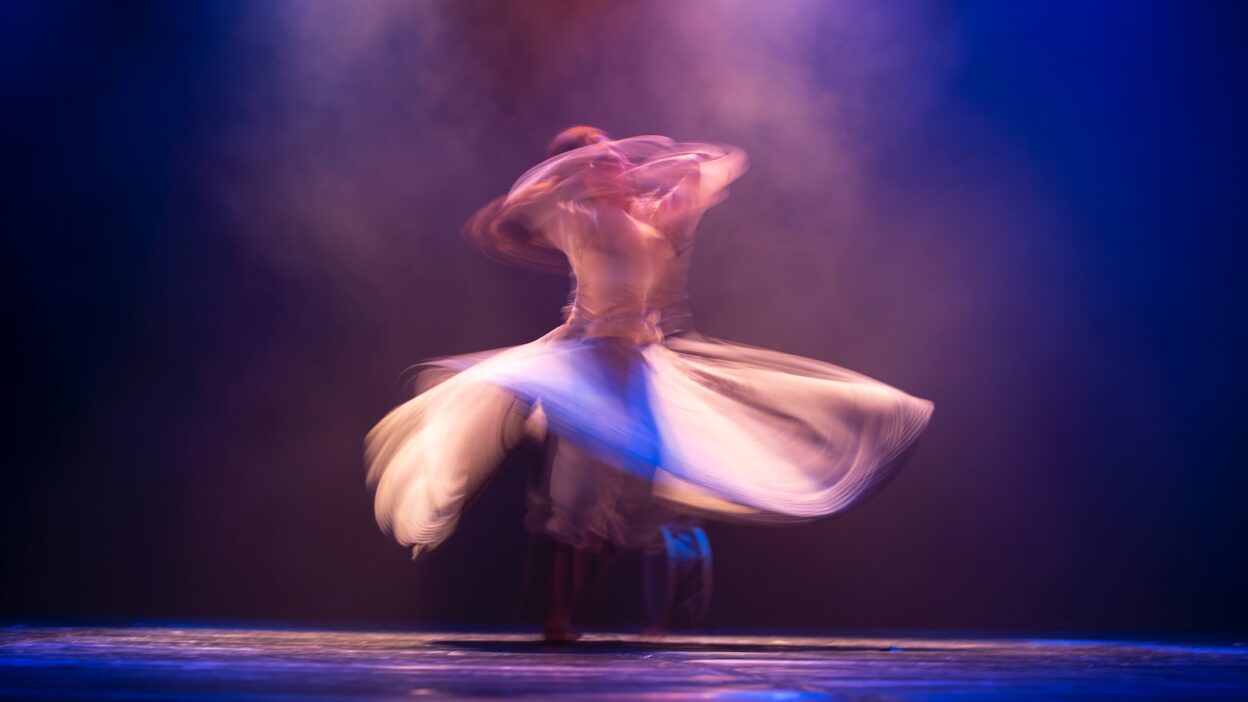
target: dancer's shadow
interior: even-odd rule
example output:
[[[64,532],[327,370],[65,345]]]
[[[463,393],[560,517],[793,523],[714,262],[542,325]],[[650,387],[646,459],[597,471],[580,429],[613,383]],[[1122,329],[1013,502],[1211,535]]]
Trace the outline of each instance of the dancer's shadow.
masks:
[[[935,651],[952,650],[925,644],[903,647],[888,645],[873,646],[864,644],[803,642],[799,643],[759,643],[724,641],[677,641],[618,639],[604,639],[584,640],[563,644],[554,644],[539,640],[528,641],[475,639],[471,640],[447,638],[430,641],[431,646],[495,653],[552,654],[582,653],[589,654],[654,653],[816,653]]]

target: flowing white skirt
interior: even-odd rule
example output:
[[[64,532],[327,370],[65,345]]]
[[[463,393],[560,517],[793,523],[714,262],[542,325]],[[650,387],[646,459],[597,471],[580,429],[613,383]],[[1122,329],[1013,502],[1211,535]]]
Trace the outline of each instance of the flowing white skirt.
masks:
[[[614,522],[617,526],[599,537],[622,542],[619,524],[635,520],[577,512],[613,510],[614,501],[583,499],[598,487],[620,495],[620,483],[608,475],[617,470],[634,497],[638,483],[664,508],[738,521],[781,522],[811,519],[837,513],[860,501],[890,477],[929,421],[933,404],[864,376],[824,362],[694,335],[675,336],[644,347],[616,338],[561,338],[558,330],[542,339],[517,347],[430,362],[427,378],[441,381],[392,411],[367,436],[368,483],[374,488],[376,516],[381,527],[417,554],[442,542],[453,530],[463,506],[525,434],[532,408],[539,406],[549,430],[586,457],[584,475],[553,476],[553,481],[580,481],[575,489],[552,484],[553,536],[574,542],[583,539],[575,530]],[[561,502],[559,494],[579,495],[580,499]]]

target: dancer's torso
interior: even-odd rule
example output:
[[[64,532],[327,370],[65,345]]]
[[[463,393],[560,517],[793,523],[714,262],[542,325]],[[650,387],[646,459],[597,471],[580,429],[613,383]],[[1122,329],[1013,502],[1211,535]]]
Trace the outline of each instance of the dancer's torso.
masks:
[[[571,265],[575,285],[565,321],[573,333],[589,337],[621,337],[643,344],[659,341],[666,335],[688,330],[692,324],[686,289],[691,247],[690,231],[682,237],[659,229],[648,219],[645,206],[624,208],[583,203],[563,203],[546,234],[566,255]]]

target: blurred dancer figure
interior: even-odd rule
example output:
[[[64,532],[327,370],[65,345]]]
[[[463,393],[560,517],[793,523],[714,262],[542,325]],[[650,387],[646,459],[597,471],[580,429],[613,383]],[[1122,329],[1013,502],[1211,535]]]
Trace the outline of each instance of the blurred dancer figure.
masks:
[[[874,380],[827,363],[703,337],[692,330],[686,288],[694,232],[702,213],[725,198],[727,186],[746,170],[745,153],[728,146],[678,142],[656,135],[613,140],[600,130],[575,126],[554,138],[550,158],[523,175],[506,195],[485,206],[469,223],[467,233],[490,256],[513,264],[550,271],[572,271],[573,290],[563,324],[542,338],[521,346],[427,362],[422,392],[387,415],[367,436],[368,483],[375,489],[377,522],[416,555],[442,542],[453,530],[463,505],[526,433],[549,432],[548,468],[530,491],[528,527],[561,543],[555,554],[554,598],[546,636],[568,639],[565,581],[569,571],[574,591],[586,567],[582,556],[609,544],[629,548],[650,542],[661,524],[682,513],[756,523],[794,522],[834,514],[858,502],[890,476],[929,421],[932,404]]]

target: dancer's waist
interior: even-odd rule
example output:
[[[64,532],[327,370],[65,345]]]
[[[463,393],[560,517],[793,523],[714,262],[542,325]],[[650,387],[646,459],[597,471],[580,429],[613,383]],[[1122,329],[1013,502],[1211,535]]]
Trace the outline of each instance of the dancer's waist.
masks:
[[[661,341],[665,336],[691,330],[693,325],[693,316],[687,305],[681,304],[658,308],[634,305],[609,307],[605,309],[595,309],[578,300],[564,307],[565,324],[576,334],[582,336],[604,336],[628,338],[644,343]]]

